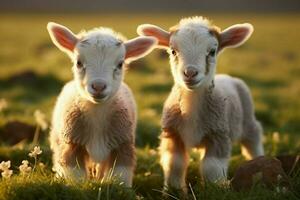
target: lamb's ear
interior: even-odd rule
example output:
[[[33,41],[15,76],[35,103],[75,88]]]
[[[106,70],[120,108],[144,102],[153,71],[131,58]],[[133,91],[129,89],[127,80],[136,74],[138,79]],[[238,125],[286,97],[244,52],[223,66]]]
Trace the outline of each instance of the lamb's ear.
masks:
[[[137,33],[140,35],[147,36],[152,36],[158,39],[158,44],[160,47],[167,48],[169,47],[170,33],[157,26],[149,24],[142,24],[144,25],[139,25],[137,29]]]
[[[144,36],[140,36],[140,37],[135,38],[127,41],[124,43],[126,51],[125,58],[127,62],[129,62],[135,60],[144,56],[151,52],[151,51],[153,48],[157,43],[157,39],[153,37]]]
[[[231,48],[240,46],[242,44],[250,37],[253,32],[254,29],[252,25],[248,23],[243,23],[245,24],[237,24],[229,27],[220,33],[220,38],[219,51],[227,47],[231,47]]]
[[[47,25],[47,29],[54,44],[61,50],[69,54],[70,53],[72,53],[78,41],[78,39],[76,35],[72,33],[69,29],[63,26],[56,23],[50,22]]]

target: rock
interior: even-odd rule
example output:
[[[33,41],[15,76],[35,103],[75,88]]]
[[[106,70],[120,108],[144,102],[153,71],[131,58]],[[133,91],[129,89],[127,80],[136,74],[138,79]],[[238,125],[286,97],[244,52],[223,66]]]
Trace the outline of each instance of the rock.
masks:
[[[282,187],[289,188],[289,183],[288,178],[283,169],[281,163],[278,159],[271,157],[261,156],[246,162],[239,167],[236,171],[231,181],[231,185],[234,190],[238,191],[251,189],[252,186],[258,183],[265,185],[269,188],[273,188],[274,186],[278,186]]]
[[[17,144],[23,140],[28,139],[26,140],[32,141],[35,131],[36,127],[19,121],[11,121],[7,123],[4,126],[0,136],[3,142],[7,143],[11,145]]]
[[[286,174],[290,175],[291,174],[300,170],[300,155],[279,155],[281,156],[276,156],[277,159],[281,161],[282,167]]]

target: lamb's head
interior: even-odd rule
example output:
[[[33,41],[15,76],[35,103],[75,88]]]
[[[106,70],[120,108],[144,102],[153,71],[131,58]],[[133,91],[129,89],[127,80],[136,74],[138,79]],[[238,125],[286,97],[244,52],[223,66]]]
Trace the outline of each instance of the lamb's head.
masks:
[[[139,58],[149,53],[157,42],[157,40],[153,37],[143,36],[127,41],[119,34],[107,28],[99,28],[88,32],[84,32],[77,35],[73,34],[69,29],[61,25],[51,22],[47,26],[48,31],[54,44],[61,50],[65,52],[70,56],[74,63],[73,68],[74,77],[76,81],[80,95],[94,103],[98,103],[109,99],[116,94],[123,79],[124,69],[124,61],[128,62]]]
[[[216,57],[218,53],[226,47],[235,47],[239,46],[247,40],[253,32],[253,28],[251,24],[238,24],[230,27],[221,32],[219,28],[211,24],[210,21],[202,17],[194,17],[192,18],[186,18],[181,20],[178,25],[173,27],[168,31],[154,25],[147,24],[141,25],[138,27],[137,31],[139,35],[152,36],[156,37],[159,41],[158,45],[163,48],[167,48],[170,55],[170,61],[173,75],[176,83],[190,90],[198,88],[201,86],[209,86],[214,78],[214,76],[216,69]]]

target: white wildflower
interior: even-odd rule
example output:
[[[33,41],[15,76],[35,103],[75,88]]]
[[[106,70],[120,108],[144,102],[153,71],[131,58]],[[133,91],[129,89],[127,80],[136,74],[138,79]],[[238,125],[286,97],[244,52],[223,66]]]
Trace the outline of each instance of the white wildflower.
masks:
[[[7,101],[3,98],[1,98],[0,101],[0,112],[5,111],[3,110],[7,109],[8,105]]]
[[[40,163],[38,164],[41,169],[43,169],[47,166],[42,162],[38,162]]]
[[[22,174],[26,174],[30,173],[32,169],[29,165],[29,162],[27,160],[23,160],[21,166],[20,164],[19,169],[21,173]]]
[[[289,190],[285,187],[280,187],[278,186],[275,188],[277,193],[285,193]]]
[[[9,169],[11,166],[11,162],[9,159],[8,161],[4,162],[6,161],[2,161],[0,164],[0,170],[4,171],[1,173],[1,174],[3,178],[10,178],[13,173],[13,171]]]
[[[280,181],[282,178],[283,177],[279,174],[278,173],[277,180],[278,181]]]
[[[282,187],[282,193],[286,193],[288,191],[286,187]]]
[[[149,154],[153,156],[157,154],[157,151],[154,149],[150,149],[149,152]]]
[[[280,141],[280,136],[278,132],[274,132],[272,135],[272,139],[274,143],[279,143]]]
[[[48,127],[48,123],[46,119],[46,115],[39,110],[37,110],[34,112],[34,116],[37,124],[40,126],[42,130],[46,130]]]
[[[29,156],[35,158],[42,153],[42,151],[39,146],[35,146],[33,150],[28,154]]]
[[[4,171],[9,169],[11,166],[11,162],[9,159],[8,161],[4,162],[6,161],[2,161],[0,164],[0,170]]]
[[[146,177],[151,175],[151,172],[149,171],[147,172],[146,173],[145,171],[144,176],[146,176]]]
[[[1,174],[3,178],[10,178],[13,173],[13,170],[5,169],[7,170],[4,170]]]

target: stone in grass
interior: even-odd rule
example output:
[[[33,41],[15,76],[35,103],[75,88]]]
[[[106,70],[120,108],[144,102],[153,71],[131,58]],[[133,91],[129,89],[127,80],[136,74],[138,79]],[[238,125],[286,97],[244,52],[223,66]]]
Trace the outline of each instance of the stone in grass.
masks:
[[[233,189],[237,191],[248,190],[256,184],[262,184],[270,188],[276,187],[278,186],[283,188],[289,188],[289,183],[288,178],[283,169],[281,163],[278,159],[271,157],[261,156],[246,162],[241,165],[236,171],[231,181],[231,185]]]
[[[33,139],[36,127],[19,121],[11,121],[9,122],[8,122],[4,125],[3,130],[0,135],[1,140],[6,143],[12,145],[16,144],[24,140],[28,140],[30,141]]]

